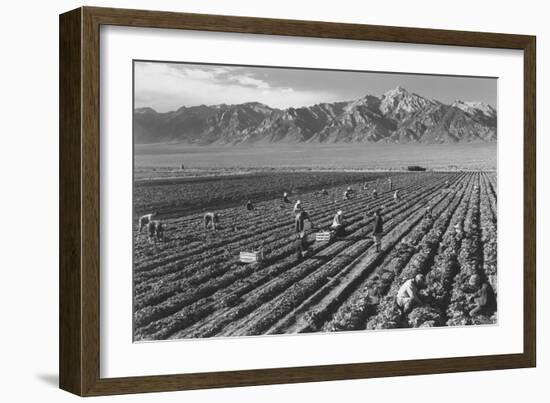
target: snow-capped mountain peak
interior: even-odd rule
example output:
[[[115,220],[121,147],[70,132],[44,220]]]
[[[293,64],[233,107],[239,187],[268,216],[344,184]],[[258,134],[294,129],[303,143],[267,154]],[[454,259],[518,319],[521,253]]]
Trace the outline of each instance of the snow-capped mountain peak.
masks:
[[[464,101],[460,100],[457,100],[453,102],[452,106],[460,109],[469,114],[473,115],[481,113],[486,117],[491,118],[496,118],[496,111],[491,105],[481,102]]]
[[[456,101],[450,105],[415,94],[402,87],[397,87],[379,96],[367,95],[348,102],[344,101],[283,109],[278,109],[256,102],[250,102],[234,105],[223,104],[210,106],[203,105],[183,107],[174,112],[156,113],[152,108],[137,108],[134,113],[135,137],[138,143],[177,141],[200,145],[217,144],[314,143],[365,143],[380,142],[403,143],[482,142],[496,140],[496,111],[492,106],[479,102]]]

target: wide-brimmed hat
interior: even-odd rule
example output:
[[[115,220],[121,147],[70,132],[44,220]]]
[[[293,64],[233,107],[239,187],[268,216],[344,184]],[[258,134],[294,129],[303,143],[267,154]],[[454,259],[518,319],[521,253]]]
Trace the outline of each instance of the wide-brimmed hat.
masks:
[[[337,214],[340,215],[344,214],[343,213],[343,211],[342,210],[338,210]]]

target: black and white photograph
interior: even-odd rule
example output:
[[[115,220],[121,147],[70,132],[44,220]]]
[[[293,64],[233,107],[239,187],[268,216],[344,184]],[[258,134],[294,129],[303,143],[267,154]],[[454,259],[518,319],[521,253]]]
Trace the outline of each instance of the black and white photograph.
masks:
[[[497,87],[498,77],[435,75],[400,72],[358,71],[193,63],[189,61],[133,60],[133,342],[164,340],[425,328],[431,327],[497,325]]]

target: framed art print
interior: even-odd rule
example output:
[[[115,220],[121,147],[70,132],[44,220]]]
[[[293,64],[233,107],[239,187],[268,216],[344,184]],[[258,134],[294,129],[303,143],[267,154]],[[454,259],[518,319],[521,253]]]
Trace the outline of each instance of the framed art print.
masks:
[[[81,396],[530,367],[535,363],[535,40],[532,36],[82,7],[60,16],[60,386]]]

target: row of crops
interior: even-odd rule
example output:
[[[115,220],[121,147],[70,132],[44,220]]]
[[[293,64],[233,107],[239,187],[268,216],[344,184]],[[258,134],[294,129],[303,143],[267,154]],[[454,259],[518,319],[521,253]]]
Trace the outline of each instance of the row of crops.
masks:
[[[475,273],[496,289],[496,177],[490,173],[429,173],[392,175],[393,190],[379,177],[370,178],[368,191],[362,190],[363,177],[351,184],[356,192],[352,200],[343,200],[342,194],[350,182],[329,188],[328,196],[314,190],[291,194],[294,199],[299,198],[318,228],[328,228],[337,209],[344,211],[347,235],[330,242],[315,242],[313,233],[308,238],[311,254],[300,262],[295,259],[292,205],[275,198],[256,203],[256,210],[248,211],[241,206],[220,209],[221,221],[218,231],[205,231],[202,224],[202,214],[198,212],[167,220],[165,242],[149,243],[144,233],[134,232],[134,336],[136,340],[147,340],[308,332],[495,323],[497,315],[469,317],[469,307],[479,290],[469,284],[469,278]],[[428,288],[422,291],[424,304],[405,316],[395,306],[395,297],[401,283],[419,273],[426,275]],[[381,252],[375,253],[371,236],[373,217],[369,213],[381,207],[385,224]],[[238,253],[263,248],[265,259],[262,264],[239,264]],[[392,193],[399,188],[400,198],[395,200]],[[372,192],[375,187],[379,191],[376,198]]]

